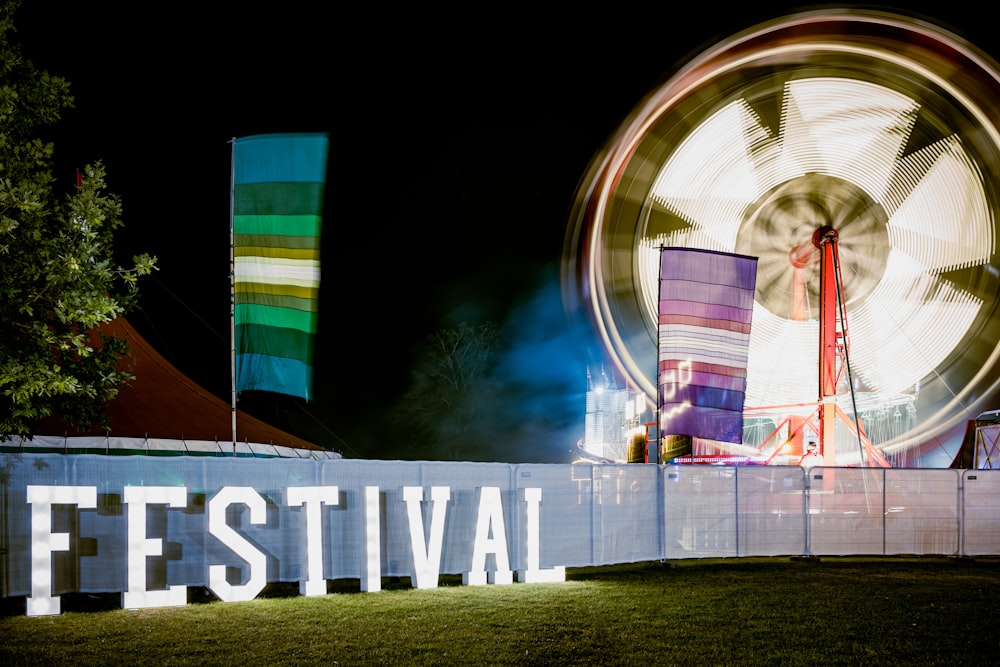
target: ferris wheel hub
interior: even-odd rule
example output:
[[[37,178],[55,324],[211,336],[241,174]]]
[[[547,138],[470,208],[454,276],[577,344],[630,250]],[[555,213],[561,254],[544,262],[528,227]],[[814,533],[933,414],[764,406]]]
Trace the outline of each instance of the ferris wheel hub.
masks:
[[[862,187],[835,176],[809,172],[790,179],[771,189],[746,207],[743,220],[737,232],[735,247],[736,253],[758,257],[758,284],[766,286],[756,292],[756,301],[774,314],[785,316],[789,311],[789,304],[801,298],[815,306],[819,298],[819,240],[832,233],[838,236],[846,292],[852,300],[867,298],[882,279],[889,252],[888,214]]]
[[[838,233],[832,226],[826,225],[819,228],[813,233],[812,240],[812,244],[817,248],[821,248],[824,242],[837,242],[839,235]]]

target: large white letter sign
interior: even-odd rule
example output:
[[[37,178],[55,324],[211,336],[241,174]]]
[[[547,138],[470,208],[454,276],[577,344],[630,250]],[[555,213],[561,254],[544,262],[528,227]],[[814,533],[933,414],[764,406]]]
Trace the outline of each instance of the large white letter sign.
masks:
[[[508,548],[499,487],[480,487],[478,491],[478,517],[473,557],[470,571],[463,574],[463,583],[467,585],[482,585],[487,583],[496,584],[509,584],[513,582],[513,574],[509,568]],[[495,554],[496,571],[486,572],[486,558],[489,553]]]
[[[521,488],[522,501],[526,504],[526,569],[518,571],[518,581],[524,583],[534,583],[561,582],[565,581],[565,566],[558,566],[545,570],[539,570],[539,507],[541,499],[541,488]]]
[[[364,491],[365,542],[365,560],[360,579],[360,588],[362,592],[376,592],[381,590],[381,532],[380,509],[380,491],[378,486],[365,486]]]
[[[94,486],[44,486],[28,485],[26,491],[27,502],[32,505],[31,516],[31,559],[32,563],[31,580],[31,596],[26,601],[26,616],[55,615],[60,614],[60,601],[58,596],[52,596],[52,552],[57,551],[69,551],[69,533],[52,533],[52,506],[56,504],[75,505],[80,508],[96,508],[97,492]]]
[[[306,557],[307,579],[299,584],[300,594],[307,596],[325,595],[327,591],[326,581],[323,577],[323,550],[321,504],[339,505],[339,490],[337,486],[309,486],[307,487],[287,487],[287,501],[290,506],[305,506],[306,518]]]
[[[249,571],[246,583],[242,585],[231,585],[226,579],[226,565],[213,565],[209,567],[209,587],[220,599],[227,602],[246,601],[254,599],[266,585],[266,556],[226,523],[226,511],[230,504],[244,504],[250,509],[250,524],[262,524],[266,522],[266,502],[253,487],[223,487],[208,503],[209,522],[209,532],[248,563]]]
[[[411,544],[413,583],[417,589],[437,588],[443,539],[444,523],[447,502],[450,500],[450,487],[431,487],[431,496],[432,512],[429,539],[425,549],[424,525],[421,504],[424,494],[423,487],[403,487],[403,499],[407,506]]]
[[[128,505],[127,542],[128,576],[128,590],[122,594],[122,606],[126,609],[167,606],[184,606],[187,602],[187,588],[183,585],[174,585],[165,590],[148,591],[146,577],[146,558],[150,556],[162,556],[162,538],[147,538],[147,504],[165,504],[171,507],[186,507],[186,487],[145,487],[129,486],[124,488],[124,502]]]

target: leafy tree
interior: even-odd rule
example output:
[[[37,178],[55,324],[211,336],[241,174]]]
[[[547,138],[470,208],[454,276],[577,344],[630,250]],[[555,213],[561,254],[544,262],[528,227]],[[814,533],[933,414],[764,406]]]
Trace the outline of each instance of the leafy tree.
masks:
[[[0,0],[0,320],[4,329],[0,341],[0,441],[16,435],[30,437],[37,422],[55,413],[67,424],[83,429],[105,422],[105,407],[131,375],[119,363],[128,352],[127,341],[94,335],[94,329],[135,307],[138,278],[154,269],[156,259],[144,254],[134,257],[128,269],[113,261],[113,232],[122,225],[120,199],[105,190],[105,170],[99,162],[85,167],[75,187],[57,193],[52,170],[54,145],[39,138],[42,130],[58,121],[63,110],[74,105],[67,80],[36,69],[13,41],[14,16],[21,0]]]
[[[477,326],[462,322],[458,328],[437,330],[429,336],[427,352],[414,369],[410,389],[405,393],[400,411],[413,435],[441,458],[456,460],[476,460],[476,448],[488,446],[489,435],[481,432],[478,421],[485,406],[490,404],[494,385],[491,374],[495,363],[499,330],[495,323],[490,322]]]

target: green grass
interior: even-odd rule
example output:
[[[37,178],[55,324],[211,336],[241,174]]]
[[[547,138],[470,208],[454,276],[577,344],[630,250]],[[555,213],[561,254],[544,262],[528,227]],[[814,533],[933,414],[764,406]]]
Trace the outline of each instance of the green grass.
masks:
[[[692,560],[569,569],[566,583],[471,587],[445,576],[436,590],[414,590],[405,580],[378,593],[357,593],[357,582],[332,582],[329,596],[299,597],[294,587],[270,587],[260,599],[242,603],[215,602],[146,610],[71,611],[86,604],[86,597],[65,596],[62,615],[29,618],[8,601],[7,614],[0,619],[0,665],[516,665],[993,665],[1000,654],[1000,561],[993,559],[904,558],[828,558],[816,559],[765,558]],[[92,607],[108,602],[91,596]]]

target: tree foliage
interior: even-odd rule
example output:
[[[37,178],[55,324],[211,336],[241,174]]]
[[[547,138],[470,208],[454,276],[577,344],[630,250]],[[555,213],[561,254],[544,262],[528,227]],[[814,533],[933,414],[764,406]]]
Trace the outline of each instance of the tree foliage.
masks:
[[[0,341],[0,440],[16,435],[30,437],[38,421],[56,413],[66,424],[83,429],[104,422],[105,407],[131,375],[120,363],[128,349],[125,340],[94,336],[94,328],[125,313],[137,303],[137,279],[154,269],[156,259],[145,254],[134,257],[129,267],[118,266],[113,258],[114,231],[122,225],[120,198],[105,189],[105,170],[100,162],[84,167],[75,187],[58,192],[52,172],[54,146],[40,138],[43,130],[60,119],[62,111],[74,105],[67,80],[36,69],[14,41],[14,16],[20,0],[0,0],[0,320],[4,329]]]
[[[422,445],[431,451],[434,457],[456,460],[476,460],[475,447],[489,444],[484,441],[488,436],[477,429],[478,422],[484,408],[490,404],[493,387],[492,371],[495,364],[499,331],[495,323],[489,322],[476,326],[463,322],[457,328],[437,330],[428,337],[428,347],[413,373],[411,386],[404,396],[400,413],[407,421],[417,445]]]

